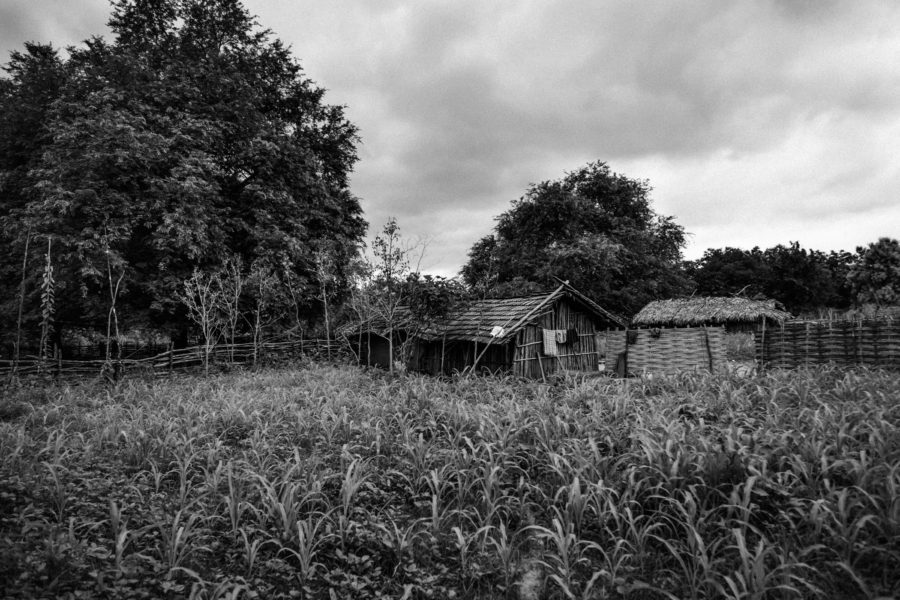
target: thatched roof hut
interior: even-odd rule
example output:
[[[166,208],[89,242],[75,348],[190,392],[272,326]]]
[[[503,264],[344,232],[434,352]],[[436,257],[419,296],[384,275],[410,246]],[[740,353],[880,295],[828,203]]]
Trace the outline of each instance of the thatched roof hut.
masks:
[[[728,331],[751,331],[765,322],[768,327],[793,318],[774,300],[757,300],[733,297],[692,297],[686,298],[652,301],[634,316],[631,323],[633,327],[646,327],[724,325]]]
[[[451,373],[473,368],[511,373],[527,377],[542,377],[559,370],[597,370],[597,356],[594,337],[597,331],[627,326],[627,320],[606,310],[564,282],[551,292],[524,297],[481,299],[470,303],[439,322],[426,326],[416,323],[406,308],[398,312],[393,334],[410,345],[409,368],[428,373]],[[373,321],[342,331],[367,364],[386,364],[386,333],[383,322]],[[543,341],[548,331],[560,335],[559,347],[554,341],[551,351]]]

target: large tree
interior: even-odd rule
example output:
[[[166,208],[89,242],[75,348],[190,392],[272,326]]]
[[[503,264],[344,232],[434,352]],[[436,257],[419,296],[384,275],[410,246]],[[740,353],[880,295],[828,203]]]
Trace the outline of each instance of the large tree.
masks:
[[[614,173],[604,162],[593,162],[559,179],[531,185],[523,197],[513,203],[511,209],[499,216],[493,233],[477,242],[469,251],[469,260],[461,272],[468,285],[488,289],[490,293],[510,295],[553,286],[558,278],[566,280],[608,308],[631,315],[649,300],[677,295],[686,289],[687,281],[679,265],[685,238],[684,229],[670,217],[658,215],[651,207],[649,183]]]
[[[857,248],[859,259],[850,270],[847,276],[848,283],[851,285],[857,304],[873,304],[879,307],[894,305],[900,305],[900,240],[883,237],[876,242],[864,247]]]
[[[25,235],[53,239],[60,292],[66,299],[64,320],[89,325],[107,314],[98,303],[110,271],[123,275],[121,312],[131,316],[131,322],[183,326],[186,321],[176,297],[182,282],[196,269],[215,269],[226,256],[239,256],[246,265],[263,260],[286,272],[309,310],[317,310],[316,250],[326,243],[334,249],[332,278],[343,281],[343,270],[360,245],[366,225],[357,199],[349,192],[348,177],[356,158],[357,129],[345,117],[341,107],[324,104],[323,91],[307,78],[287,48],[258,26],[238,0],[115,0],[109,24],[115,37],[111,43],[95,37],[74,50],[62,68],[65,76],[49,107],[38,105],[31,111],[43,136],[38,160],[31,153],[28,173],[14,182],[14,194],[5,196],[0,214],[20,235],[6,241],[8,253],[21,256]],[[0,95],[0,123],[11,119],[12,99],[24,96],[28,79],[12,69]],[[55,54],[30,48],[30,73],[53,72]],[[24,62],[14,56],[13,68]]]

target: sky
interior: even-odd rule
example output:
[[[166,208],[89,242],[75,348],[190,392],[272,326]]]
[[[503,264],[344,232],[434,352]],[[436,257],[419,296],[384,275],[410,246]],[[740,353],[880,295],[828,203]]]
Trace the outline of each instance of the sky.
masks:
[[[277,37],[289,44],[310,78],[327,90],[327,103],[345,105],[348,118],[360,128],[359,162],[350,182],[375,235],[392,215],[405,236],[426,246],[422,269],[450,277],[459,271],[473,242],[490,233],[496,218],[533,183],[560,178],[591,161],[604,160],[615,172],[650,182],[654,210],[676,218],[689,234],[685,258],[698,259],[707,248],[769,246],[796,241],[808,249],[851,251],[884,236],[900,238],[900,4],[894,0],[831,0],[646,2],[581,0],[459,0],[455,1],[245,0],[245,6]],[[0,0],[0,58],[29,41],[76,44],[92,35],[109,35],[107,0]]]

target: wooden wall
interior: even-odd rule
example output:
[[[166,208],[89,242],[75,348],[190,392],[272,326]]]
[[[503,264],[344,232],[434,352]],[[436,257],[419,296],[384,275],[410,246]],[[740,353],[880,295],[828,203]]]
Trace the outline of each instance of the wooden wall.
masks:
[[[536,320],[517,334],[512,369],[515,374],[531,378],[541,378],[551,374],[566,370],[589,371],[595,372],[599,369],[595,342],[595,324],[589,316],[578,310],[574,304],[566,299],[561,299],[542,313],[536,316]],[[559,346],[559,356],[544,356],[542,329],[560,330],[573,328],[579,332],[578,339]]]
[[[461,372],[472,365],[476,357],[481,355],[477,368],[478,372],[504,373],[511,370],[513,346],[510,342],[504,345],[492,344],[485,350],[485,344],[472,341],[453,340],[441,341],[429,341],[417,340],[411,350],[410,365],[412,369],[434,375],[439,374],[450,375],[457,372]]]

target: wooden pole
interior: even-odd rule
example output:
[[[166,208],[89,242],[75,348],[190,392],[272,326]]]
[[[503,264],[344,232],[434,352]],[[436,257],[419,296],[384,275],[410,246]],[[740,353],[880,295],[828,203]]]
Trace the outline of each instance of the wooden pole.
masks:
[[[539,366],[541,374],[542,380],[545,384],[546,382],[546,378],[541,359],[538,351],[536,349],[534,353]]]

